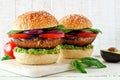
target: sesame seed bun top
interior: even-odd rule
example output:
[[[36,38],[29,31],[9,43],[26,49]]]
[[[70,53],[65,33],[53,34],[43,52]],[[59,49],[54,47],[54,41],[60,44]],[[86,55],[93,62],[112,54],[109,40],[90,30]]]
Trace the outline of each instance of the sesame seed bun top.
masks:
[[[28,12],[21,14],[23,15],[18,16],[16,20],[14,21],[14,25],[13,29],[18,30],[25,30],[40,29],[47,28],[57,26],[58,25],[58,21],[57,20],[54,16],[49,13],[45,11],[30,11]]]
[[[65,29],[71,29],[75,30],[80,29],[92,27],[92,24],[90,20],[84,16],[77,14],[72,14],[65,16],[61,19],[59,20],[59,24],[61,24],[65,26]]]

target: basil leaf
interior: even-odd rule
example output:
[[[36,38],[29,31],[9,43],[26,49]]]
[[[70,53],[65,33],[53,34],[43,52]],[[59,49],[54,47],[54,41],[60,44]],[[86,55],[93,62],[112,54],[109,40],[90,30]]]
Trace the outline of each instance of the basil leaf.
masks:
[[[89,28],[86,28],[82,30],[87,30],[91,31],[95,33],[100,33],[98,32],[102,33],[102,31],[98,29]]]
[[[65,26],[61,25],[56,26],[65,33],[71,32],[73,30],[64,29],[64,27]]]
[[[94,58],[90,57],[85,57],[87,58],[82,58],[80,59],[82,63],[88,66],[89,67],[96,66],[98,68],[105,68],[107,66],[105,65],[98,60]]]
[[[62,25],[58,25],[58,26],[47,28],[45,29],[49,30],[53,30],[57,29],[60,30],[64,29],[64,26]]]
[[[65,33],[67,33],[73,30],[68,30],[63,28],[65,27],[63,25],[59,25],[54,27],[48,28],[46,29],[49,30],[53,30],[57,29],[63,31]]]
[[[10,34],[14,34],[19,33],[24,31],[21,30],[9,30],[11,31],[7,32],[8,36]]]
[[[72,31],[73,30],[66,30],[68,29],[64,30],[66,29],[61,30],[65,33],[68,33]]]
[[[70,62],[72,63],[71,64],[74,69],[82,73],[87,73],[85,69],[85,68],[81,62],[78,62],[78,60],[74,60]]]
[[[57,29],[63,30],[64,28],[64,26],[63,25],[59,25],[58,24]]]
[[[87,73],[86,69],[85,71],[86,66],[89,67],[94,67],[92,66],[99,68],[105,68],[107,66],[102,63],[97,59],[90,57],[86,57],[84,58],[73,60],[71,61],[71,65],[75,70],[80,72],[83,73]]]
[[[7,55],[4,55],[1,60],[3,61],[4,60],[8,60],[12,59],[12,57]]]

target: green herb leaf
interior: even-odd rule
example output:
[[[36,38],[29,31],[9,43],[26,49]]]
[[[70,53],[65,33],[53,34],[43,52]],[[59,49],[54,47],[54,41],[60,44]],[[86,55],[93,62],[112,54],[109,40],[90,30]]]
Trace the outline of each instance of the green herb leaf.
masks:
[[[71,64],[73,68],[77,71],[81,72],[82,73],[87,73],[85,69],[85,68],[82,63],[77,60],[73,60],[72,62],[71,60]]]
[[[96,33],[100,33],[98,32],[102,33],[102,31],[98,29],[89,28],[85,28],[84,30],[88,30],[93,32]]]
[[[52,30],[57,29],[63,31],[65,33],[67,33],[73,30],[68,30],[63,28],[65,27],[63,25],[59,25],[54,27],[48,28],[46,29],[48,30]]]
[[[22,32],[22,30],[9,30],[11,31],[7,32],[8,36],[10,34],[14,34]]]
[[[13,58],[7,55],[4,55],[1,60],[3,61],[4,60],[9,60]]]
[[[63,30],[64,28],[64,26],[63,25],[59,25],[58,24],[57,29]]]
[[[88,66],[89,67],[96,66],[98,68],[105,68],[106,66],[97,59],[90,57],[85,57],[87,58],[82,58],[80,59],[82,63]]]
[[[65,26],[61,25],[56,26],[65,33],[71,32],[73,30],[64,29],[64,27]]]
[[[47,30],[52,30],[56,29],[60,30],[64,29],[64,26],[62,25],[58,25],[58,26],[47,28]]]
[[[94,67],[92,66],[99,68],[105,68],[107,66],[102,63],[97,59],[90,57],[84,57],[86,58],[76,59],[78,60],[73,60],[71,61],[71,65],[75,70],[80,72],[83,73],[87,73],[86,69],[85,71],[86,66],[89,67]]]

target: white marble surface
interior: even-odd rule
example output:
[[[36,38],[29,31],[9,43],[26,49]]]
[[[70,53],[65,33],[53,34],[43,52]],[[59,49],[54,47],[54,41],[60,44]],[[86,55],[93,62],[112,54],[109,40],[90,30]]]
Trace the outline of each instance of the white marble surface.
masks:
[[[97,76],[91,75],[85,76],[87,75],[82,75],[81,73],[77,73],[74,71],[70,71],[56,74],[43,77],[35,78],[22,76],[17,74],[6,71],[0,69],[0,80],[15,80],[13,79],[18,80],[38,80],[43,79],[41,80],[45,79],[43,80],[49,80],[47,79],[52,80],[72,80],[76,79],[77,80],[81,79],[86,80],[99,80],[97,79],[102,80],[120,80],[120,74],[118,74],[112,75],[114,74],[106,75],[108,74],[104,75],[104,74],[100,76],[99,75]],[[120,73],[120,70],[118,70],[119,71]]]
[[[34,77],[38,77],[45,76],[53,74],[62,72],[70,70],[72,70],[72,69],[69,64],[69,62],[72,60],[67,60],[65,59],[58,62],[54,64],[46,65],[26,65],[20,64],[13,59],[14,60],[10,60],[0,61],[0,66],[1,64],[0,69],[1,69],[16,73],[17,74],[24,75],[22,76]]]
[[[83,79],[87,80],[87,78],[105,78],[105,80],[107,80],[109,78],[112,80],[113,80],[115,79],[111,79],[114,78],[116,79],[114,80],[120,80],[120,68],[119,70],[120,63],[107,63],[105,62],[101,59],[103,62],[103,63],[107,65],[107,68],[98,69],[88,68],[86,69],[88,73],[86,74],[79,73],[74,71],[73,70],[59,73],[45,76],[43,77],[37,77],[37,78],[22,76],[24,75],[19,75],[15,73],[12,73],[12,72],[0,69],[0,80],[11,80],[15,79],[19,80],[23,79],[28,80],[33,80],[36,79],[34,80],[44,79],[42,78],[46,79],[48,78],[53,80],[56,79],[64,78],[62,79],[67,78],[71,78],[69,79],[76,78],[85,78]],[[12,68],[11,68],[11,69],[15,70]],[[18,71],[17,73],[19,73]]]

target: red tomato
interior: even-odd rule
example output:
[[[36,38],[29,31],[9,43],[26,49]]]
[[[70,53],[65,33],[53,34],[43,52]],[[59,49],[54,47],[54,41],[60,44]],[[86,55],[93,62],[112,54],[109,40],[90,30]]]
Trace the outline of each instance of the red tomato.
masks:
[[[13,59],[15,58],[13,54],[13,50],[16,46],[16,44],[12,41],[7,42],[4,46],[4,51],[5,55],[11,56]]]
[[[64,34],[59,34],[51,33],[47,33],[45,34],[40,34],[40,37],[47,38],[59,38],[64,37]]]
[[[98,34],[92,33],[78,33],[77,36],[84,37],[94,37]]]
[[[8,36],[11,38],[29,38],[31,36],[29,34],[25,34],[19,33],[21,34],[9,34]]]

